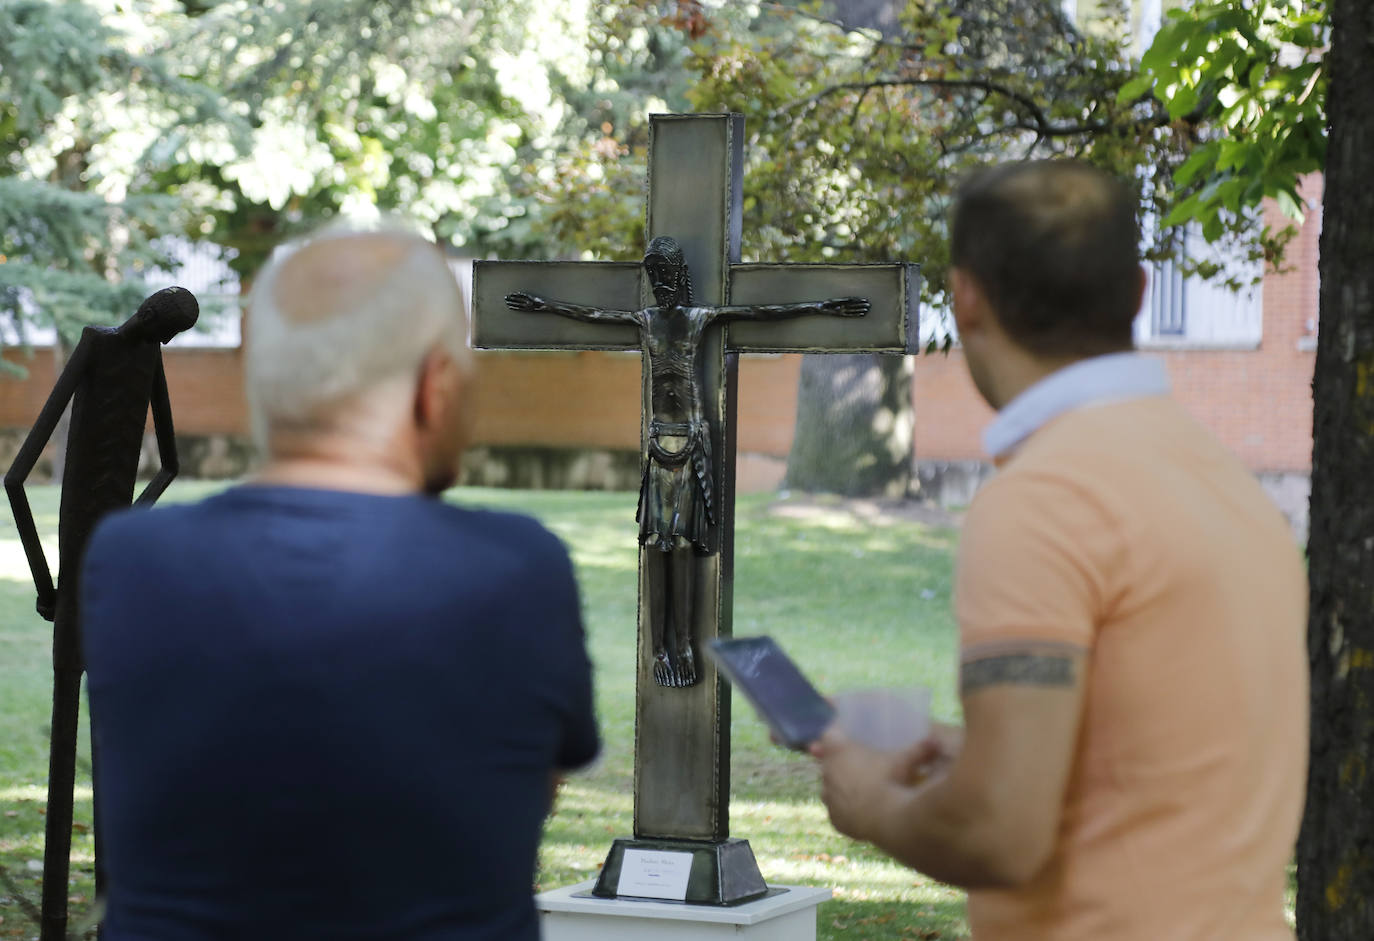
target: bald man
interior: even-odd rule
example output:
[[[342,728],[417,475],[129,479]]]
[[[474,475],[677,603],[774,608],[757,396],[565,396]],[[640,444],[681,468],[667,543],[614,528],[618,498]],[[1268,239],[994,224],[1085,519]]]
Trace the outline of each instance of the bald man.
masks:
[[[199,503],[112,516],[94,535],[87,553],[83,596],[93,730],[103,752],[99,774],[109,879],[104,939],[464,939],[536,941],[539,929],[531,895],[538,842],[556,775],[593,759],[598,743],[579,604],[568,556],[558,540],[528,517],[449,506],[435,498],[454,482],[471,423],[472,369],[460,289],[435,245],[407,233],[333,231],[281,255],[259,274],[253,291],[246,368],[254,427],[267,462],[255,479]]]
[[[999,473],[976,495],[963,526],[955,591],[961,650],[959,684],[965,722],[904,755],[875,752],[832,730],[813,748],[823,767],[823,795],[835,826],[929,875],[969,889],[968,914],[975,941],[1292,941],[1283,908],[1286,875],[1302,811],[1307,750],[1306,588],[1304,567],[1286,522],[1245,467],[1171,399],[1164,363],[1132,352],[1132,326],[1144,288],[1132,191],[1100,171],[1068,160],[1000,166],[969,179],[957,195],[951,229],[953,311],[971,378],[998,416],[983,435]]]

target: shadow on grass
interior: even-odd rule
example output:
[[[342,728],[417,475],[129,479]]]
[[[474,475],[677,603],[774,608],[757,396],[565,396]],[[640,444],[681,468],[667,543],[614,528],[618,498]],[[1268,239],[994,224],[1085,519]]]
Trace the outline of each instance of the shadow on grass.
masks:
[[[731,835],[748,839],[764,876],[770,884],[815,886],[832,889],[836,896],[819,909],[817,937],[823,941],[857,938],[950,941],[966,937],[963,892],[935,883],[895,863],[876,851],[839,835],[830,827],[824,808],[814,794],[814,773],[808,768],[785,787],[764,788],[745,798],[737,792],[731,804]],[[541,848],[538,885],[540,891],[566,886],[595,878],[613,839],[632,834],[632,798],[627,781],[595,773],[569,781],[560,795],[555,814],[549,819]],[[778,798],[778,790],[800,792],[809,787],[809,796]]]
[[[951,899],[933,899],[899,903],[838,898],[823,904],[818,911],[817,939],[844,939],[850,941],[951,941],[969,938],[962,897]]]

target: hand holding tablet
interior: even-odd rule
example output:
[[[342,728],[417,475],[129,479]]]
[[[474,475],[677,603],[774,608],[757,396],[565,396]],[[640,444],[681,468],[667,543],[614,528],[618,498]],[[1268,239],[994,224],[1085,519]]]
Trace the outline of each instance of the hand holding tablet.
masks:
[[[706,650],[723,674],[743,693],[770,728],[775,740],[787,747],[803,751],[823,734],[832,721],[839,721],[841,731],[851,739],[882,750],[907,750],[930,735],[930,691],[924,688],[859,690],[836,695],[832,701],[822,696],[771,637],[716,638]]]
[[[706,652],[735,688],[743,692],[770,728],[775,739],[788,748],[804,751],[810,743],[818,739],[836,715],[834,707],[820,695],[792,661],[770,637],[718,638],[711,641]]]

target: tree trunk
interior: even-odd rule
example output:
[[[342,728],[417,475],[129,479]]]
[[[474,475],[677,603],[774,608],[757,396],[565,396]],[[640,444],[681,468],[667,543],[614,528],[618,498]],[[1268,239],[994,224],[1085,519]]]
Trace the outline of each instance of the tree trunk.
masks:
[[[913,359],[905,355],[871,354],[817,354],[804,356],[800,378],[795,436],[789,458],[784,486],[791,489],[837,493],[848,496],[905,497],[909,491],[912,473],[914,413],[912,402]]]
[[[1298,846],[1298,930],[1303,941],[1345,941],[1374,938],[1374,744],[1374,226],[1374,189],[1368,185],[1374,166],[1374,8],[1367,0],[1331,0],[1332,44],[1328,57],[1330,88],[1328,103],[1329,145],[1320,254],[1320,329],[1314,386],[1314,437],[1309,564],[1311,586],[1309,650],[1312,672],[1312,742],[1306,810]]]

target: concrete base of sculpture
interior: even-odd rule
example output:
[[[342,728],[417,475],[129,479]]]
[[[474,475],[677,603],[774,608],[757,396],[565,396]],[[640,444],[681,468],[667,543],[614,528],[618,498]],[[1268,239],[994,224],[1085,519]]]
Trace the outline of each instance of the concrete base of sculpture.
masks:
[[[592,891],[599,898],[635,897],[702,905],[733,905],[762,897],[768,890],[747,840],[731,838],[721,841],[701,841],[623,838],[615,840]]]
[[[593,880],[540,894],[535,899],[540,914],[543,941],[658,941],[707,941],[711,939],[747,939],[751,941],[816,941],[817,906],[831,897],[830,889],[801,886],[772,886],[761,899],[732,906],[710,906],[620,898],[606,899],[592,895]]]

